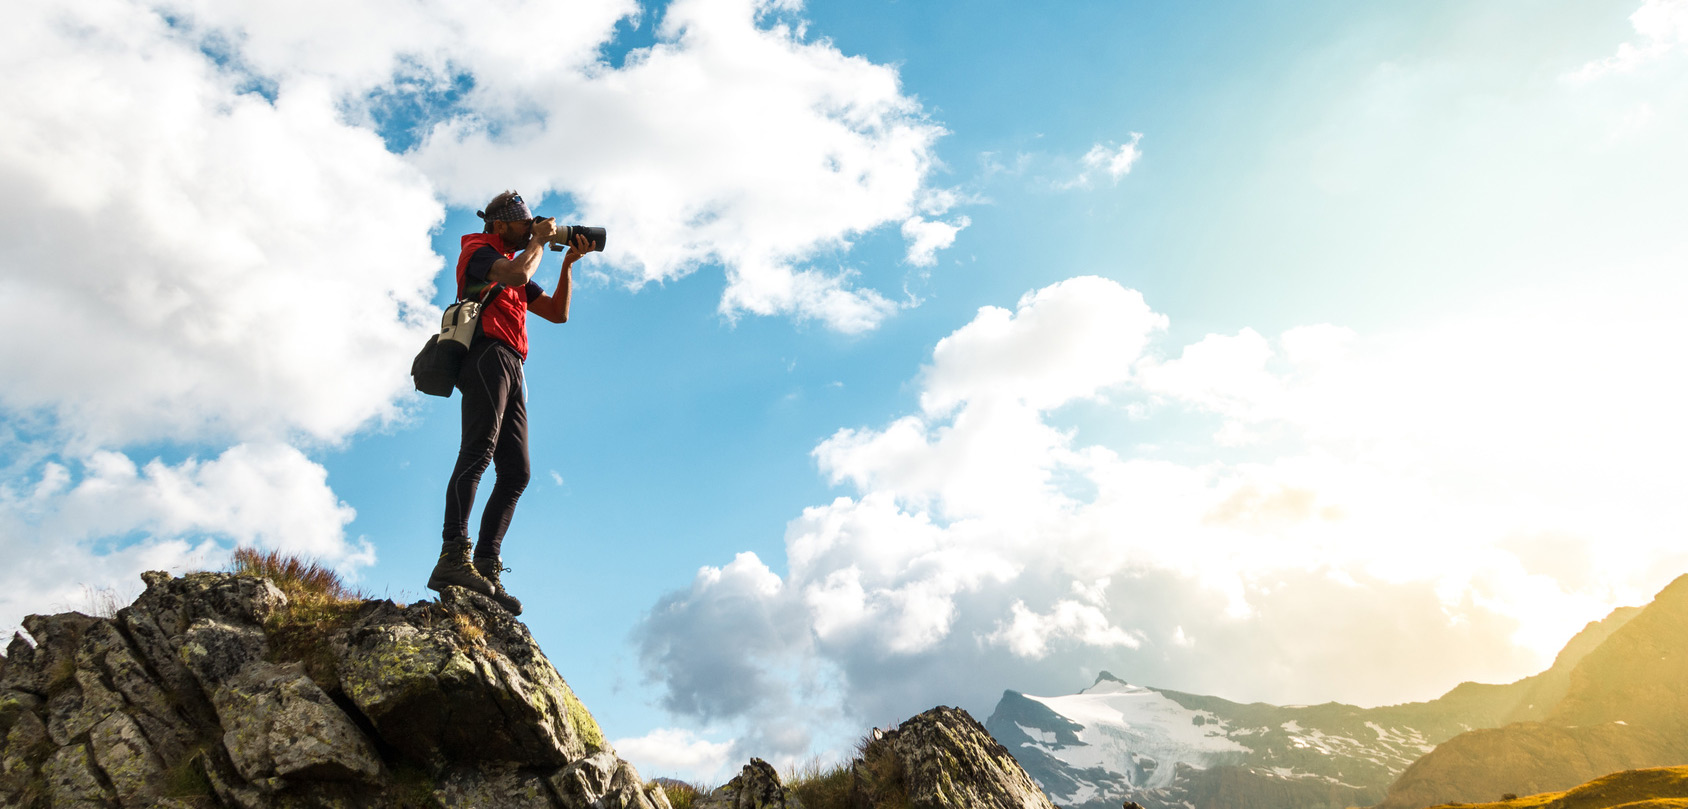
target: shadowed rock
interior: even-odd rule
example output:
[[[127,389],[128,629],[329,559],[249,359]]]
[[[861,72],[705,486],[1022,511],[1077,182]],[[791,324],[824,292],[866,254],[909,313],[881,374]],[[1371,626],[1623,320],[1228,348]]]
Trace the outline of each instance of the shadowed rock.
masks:
[[[388,601],[294,602],[266,578],[202,572],[179,578],[151,571],[144,594],[112,619],[73,614],[28,617],[0,666],[0,806],[12,807],[471,807],[561,807],[565,809],[670,809],[662,788],[648,785],[605,742],[597,724],[519,622],[485,598],[450,587],[440,601],[401,606]]]

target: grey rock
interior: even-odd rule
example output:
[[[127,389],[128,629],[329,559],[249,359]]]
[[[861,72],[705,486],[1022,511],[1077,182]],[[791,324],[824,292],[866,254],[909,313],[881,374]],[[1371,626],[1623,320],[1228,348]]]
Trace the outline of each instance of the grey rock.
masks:
[[[21,719],[23,715],[31,713],[38,709],[41,704],[41,699],[33,694],[14,690],[0,692],[0,736],[4,736],[10,732],[15,723]]]
[[[83,630],[99,620],[77,613],[67,613],[53,616],[30,615],[23,620],[23,626],[36,643],[27,655],[9,652],[17,665],[9,665],[0,680],[0,687],[27,691],[43,696],[51,695],[70,685],[76,670],[75,654]],[[15,636],[12,646],[15,650],[23,639]]]
[[[162,763],[133,719],[118,711],[104,719],[90,731],[89,738],[94,760],[119,796],[138,796],[162,773]]]
[[[607,752],[599,752],[576,761],[559,770],[548,779],[554,792],[568,809],[588,809],[611,790],[614,777],[618,774],[620,761],[612,754]]]
[[[177,578],[151,571],[146,591],[112,620],[76,614],[28,617],[0,665],[0,807],[224,807],[239,809],[314,807],[508,806],[577,809],[672,809],[662,788],[649,784],[604,741],[602,731],[520,622],[484,597],[449,587],[438,601],[401,606],[388,601],[332,603],[300,622],[287,596],[270,581],[249,576],[205,572]]]
[[[698,809],[800,809],[801,803],[783,786],[776,770],[765,760],[753,757],[732,780],[705,796],[700,796],[693,805]]]
[[[213,698],[224,729],[223,742],[240,776],[255,783],[263,779],[376,782],[381,774],[381,761],[371,742],[297,664],[285,666],[260,662],[225,680]]]
[[[60,749],[41,767],[52,806],[56,809],[63,807],[104,807],[110,805],[113,795],[100,780],[85,745],[77,744]]]
[[[185,632],[177,649],[178,656],[206,693],[214,693],[226,681],[255,661],[261,660],[268,648],[265,634],[260,627],[234,625],[214,620],[202,620],[195,623]]]
[[[543,777],[533,772],[510,765],[497,765],[488,767],[455,769],[447,775],[433,793],[435,799],[446,809],[478,809],[482,807],[507,807],[511,809],[551,809],[556,806],[555,796]]]
[[[447,588],[438,604],[419,604],[403,610],[393,607],[372,610],[355,625],[334,637],[333,646],[341,688],[375,727],[383,739],[416,760],[437,767],[448,761],[503,761],[529,766],[558,767],[595,752],[609,749],[598,726],[533,641],[525,628],[487,598],[456,588]]]
[[[868,744],[863,755],[869,772],[876,771],[875,760],[885,756],[895,777],[881,779],[870,788],[879,792],[900,787],[905,791],[907,803],[916,809],[1054,809],[1053,804],[1008,751],[964,710],[940,706],[910,719]]]

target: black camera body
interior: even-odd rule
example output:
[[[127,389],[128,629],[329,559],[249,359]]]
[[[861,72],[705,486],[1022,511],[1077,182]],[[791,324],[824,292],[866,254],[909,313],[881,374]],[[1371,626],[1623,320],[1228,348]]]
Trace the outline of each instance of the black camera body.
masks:
[[[549,242],[551,251],[563,251],[573,246],[575,236],[584,236],[589,242],[589,252],[602,251],[605,246],[607,237],[606,228],[575,225],[557,226],[554,233]]]

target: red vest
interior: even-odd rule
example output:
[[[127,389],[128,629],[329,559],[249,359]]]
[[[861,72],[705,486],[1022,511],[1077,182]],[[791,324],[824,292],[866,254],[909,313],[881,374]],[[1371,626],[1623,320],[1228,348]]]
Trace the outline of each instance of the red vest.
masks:
[[[513,348],[525,361],[528,351],[527,335],[525,326],[528,307],[525,285],[517,287],[503,286],[483,309],[480,318],[482,330],[485,335],[498,339]],[[490,246],[506,259],[513,259],[514,251],[508,249],[499,236],[489,233],[476,233],[462,236],[462,248],[456,270],[458,300],[465,296],[466,272],[470,257],[483,246]]]

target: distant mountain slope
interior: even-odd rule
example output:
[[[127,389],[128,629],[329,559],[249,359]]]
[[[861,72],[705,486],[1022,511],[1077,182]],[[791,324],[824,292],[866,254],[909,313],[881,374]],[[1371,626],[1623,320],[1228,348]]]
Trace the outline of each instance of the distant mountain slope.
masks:
[[[1565,679],[1565,690],[1540,723],[1527,722],[1463,734],[1447,741],[1410,767],[1390,789],[1379,809],[1413,809],[1431,804],[1488,800],[1505,793],[1521,794],[1564,789],[1603,774],[1626,769],[1688,763],[1688,624],[1688,576],[1678,578],[1576,662]],[[1537,694],[1538,706],[1551,692]]]
[[[1434,804],[1494,799],[1508,793],[1521,795],[1561,790],[1616,771],[1679,764],[1688,760],[1688,748],[1683,739],[1646,728],[1616,723],[1577,727],[1559,727],[1538,723],[1518,723],[1499,728],[1472,731],[1445,742],[1402,774],[1377,809],[1416,809]]]
[[[1134,801],[1150,809],[1334,809],[1382,802],[1392,781],[1436,745],[1463,732],[1525,718],[1542,718],[1562,700],[1578,662],[1641,612],[1629,607],[1589,625],[1566,646],[1549,670],[1508,685],[1462,684],[1435,701],[1367,709],[1338,703],[1286,707],[1261,703],[1241,704],[1218,698],[1129,684],[1105,672],[1079,694],[1043,698],[1007,690],[985,725],[1007,747],[1057,804],[1072,809],[1116,809],[1122,801]]]
[[[1688,804],[1688,765],[1623,771],[1603,776],[1563,792],[1540,794],[1482,804],[1457,804],[1462,809],[1614,809],[1621,806],[1630,809],[1680,809]]]

